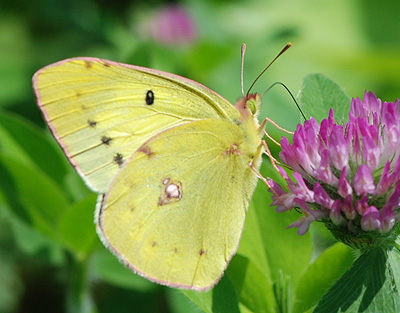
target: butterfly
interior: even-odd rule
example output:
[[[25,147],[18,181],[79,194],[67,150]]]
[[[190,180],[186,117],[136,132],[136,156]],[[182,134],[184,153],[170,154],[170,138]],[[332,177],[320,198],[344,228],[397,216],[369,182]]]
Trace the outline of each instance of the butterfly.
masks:
[[[244,95],[233,105],[217,93],[194,81],[166,72],[89,57],[81,57],[63,60],[40,69],[33,75],[33,86],[38,105],[54,137],[70,162],[89,188],[99,194],[95,216],[96,229],[101,241],[125,265],[140,275],[154,282],[172,287],[207,291],[218,282],[237,250],[250,200],[258,179],[257,174],[265,150],[262,140],[264,128],[257,119],[261,98],[257,93]]]

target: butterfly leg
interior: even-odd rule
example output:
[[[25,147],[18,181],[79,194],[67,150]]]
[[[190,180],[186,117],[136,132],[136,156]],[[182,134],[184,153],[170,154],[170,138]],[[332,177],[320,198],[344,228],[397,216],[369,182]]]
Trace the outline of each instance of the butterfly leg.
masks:
[[[268,133],[265,129],[267,121],[268,122],[269,122],[275,126],[277,128],[289,134],[295,134],[292,132],[287,130],[280,126],[272,120],[270,118],[266,117],[262,123],[259,128],[259,130],[261,130],[267,138],[268,138],[274,143],[279,146],[281,145],[271,136]],[[280,163],[278,164],[285,166],[276,159],[274,158],[270,152],[270,151],[266,142],[263,139],[263,144],[265,148],[266,152],[266,153],[270,159],[274,167],[276,168],[276,163]]]
[[[279,172],[279,170],[276,164],[277,160],[273,157],[269,149],[268,145],[264,139],[262,141],[262,147],[263,145],[266,151],[264,152],[270,159],[271,163],[275,169],[276,170]],[[270,184],[266,178],[253,166],[253,160],[252,160],[249,165],[252,170],[256,173],[257,177],[263,181],[268,187],[272,189],[271,185]]]
[[[280,146],[281,145],[264,130],[267,122],[269,122],[273,125],[278,129],[288,134],[289,134],[293,135],[294,133],[280,126],[275,122],[271,119],[267,117],[266,117],[260,126],[260,129],[263,129],[266,136],[270,139],[276,144]]]
[[[255,169],[252,163],[254,162],[250,162],[250,166],[252,170],[256,173],[257,177],[263,181],[276,197],[276,198],[282,206],[283,206],[288,210],[290,210],[290,208],[286,207],[285,203],[284,202],[281,198],[279,193],[276,191],[268,180],[268,179],[263,176],[256,168]],[[271,162],[274,164],[273,160],[271,158]],[[263,143],[265,142],[263,139]]]
[[[275,196],[279,203],[288,210],[291,210],[285,204],[281,197],[283,193],[279,190],[275,190],[273,184],[275,184],[272,180],[272,183],[259,172],[253,165],[253,161],[251,161],[249,165],[252,170],[256,173],[257,177],[263,181],[272,192]],[[271,163],[278,172],[281,173],[276,164],[275,160],[272,156],[268,146],[265,140],[262,140],[262,144],[266,150],[266,155],[268,155],[271,161]]]
[[[274,182],[272,180],[272,183],[259,172],[253,165],[253,161],[251,161],[249,165],[250,165],[251,169],[256,173],[257,177],[263,181],[276,197],[276,198],[280,203],[283,206],[288,210],[291,208],[287,208],[284,202],[281,198],[282,193],[274,189],[273,186]],[[281,127],[269,118],[265,118],[260,126],[259,130],[263,132],[265,136],[271,140],[280,147],[280,144],[269,135],[267,131],[265,131],[266,122],[268,121],[272,123],[275,127],[289,134],[293,134],[293,133]],[[262,140],[262,145],[265,149],[265,153],[269,158],[273,167],[274,167],[277,172],[281,174],[281,172],[277,165],[277,163],[285,167],[287,166],[281,163],[275,158],[273,157],[271,152],[265,139]]]

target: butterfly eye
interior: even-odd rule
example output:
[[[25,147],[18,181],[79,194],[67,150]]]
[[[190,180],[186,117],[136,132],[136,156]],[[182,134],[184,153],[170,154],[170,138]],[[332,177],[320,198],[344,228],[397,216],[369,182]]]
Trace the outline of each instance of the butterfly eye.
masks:
[[[257,112],[257,103],[252,99],[248,99],[246,105],[247,103],[247,106],[250,110],[253,115]]]

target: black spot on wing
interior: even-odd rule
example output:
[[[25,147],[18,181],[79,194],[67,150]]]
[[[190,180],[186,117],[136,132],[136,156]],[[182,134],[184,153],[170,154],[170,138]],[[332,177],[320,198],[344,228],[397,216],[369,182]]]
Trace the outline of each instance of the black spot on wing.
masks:
[[[96,126],[97,122],[92,120],[88,120],[87,122],[89,126],[94,128]]]
[[[120,166],[122,166],[123,162],[123,158],[122,154],[118,153],[116,153],[113,159],[115,163],[119,165]]]
[[[110,145],[110,143],[112,139],[111,137],[103,136],[101,138],[101,142],[106,145]]]
[[[148,90],[146,94],[146,104],[148,105],[152,105],[154,102],[154,98],[155,100],[154,94],[152,90]]]

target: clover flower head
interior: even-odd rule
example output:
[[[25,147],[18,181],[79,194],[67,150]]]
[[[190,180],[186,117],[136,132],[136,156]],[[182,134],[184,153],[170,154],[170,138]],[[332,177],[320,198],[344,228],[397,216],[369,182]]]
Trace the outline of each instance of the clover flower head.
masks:
[[[376,244],[376,238],[388,238],[400,219],[400,101],[390,102],[383,102],[371,92],[366,92],[362,101],[358,98],[352,100],[348,122],[344,125],[337,124],[334,119],[334,111],[330,110],[328,118],[319,123],[313,118],[298,126],[293,136],[293,144],[282,137],[280,159],[293,170],[293,181],[281,167],[279,171],[286,182],[287,191],[274,181],[269,180],[273,203],[279,213],[294,208],[302,212],[304,216],[288,227],[298,227],[298,234],[303,235],[313,221],[322,221],[339,240],[352,246],[363,247]]]

